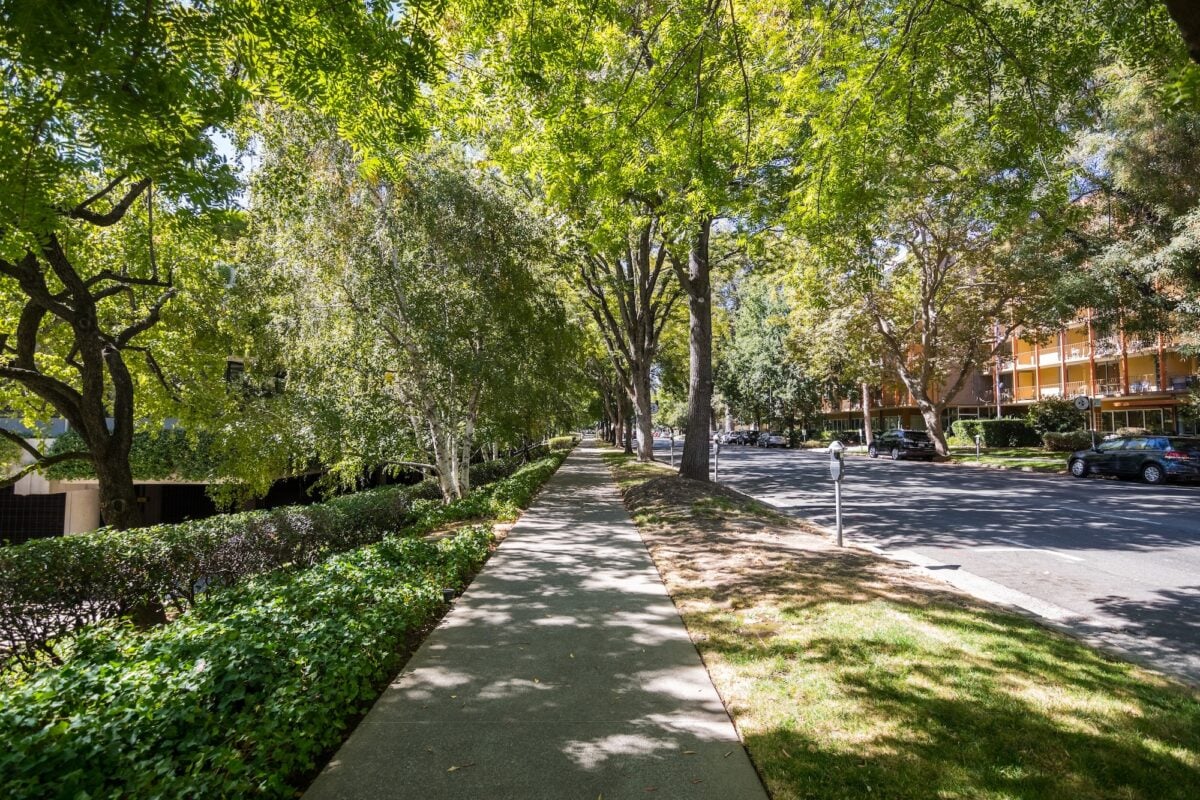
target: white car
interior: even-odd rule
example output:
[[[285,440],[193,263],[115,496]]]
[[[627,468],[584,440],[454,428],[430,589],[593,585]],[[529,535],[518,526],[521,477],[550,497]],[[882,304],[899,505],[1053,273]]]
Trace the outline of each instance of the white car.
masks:
[[[759,434],[757,442],[758,446],[763,447],[787,447],[787,439],[781,434],[764,431]]]

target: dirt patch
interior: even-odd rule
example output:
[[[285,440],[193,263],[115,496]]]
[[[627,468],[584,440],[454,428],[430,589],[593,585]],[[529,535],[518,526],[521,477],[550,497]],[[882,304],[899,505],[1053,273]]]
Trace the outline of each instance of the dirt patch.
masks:
[[[923,576],[919,570],[855,548],[839,548],[814,527],[783,515],[768,506],[726,487],[676,476],[662,476],[630,488],[624,495],[626,506],[637,522],[655,560],[663,559],[660,568],[677,603],[685,604],[692,600],[714,601],[737,608],[764,602],[774,604],[786,594],[794,604],[796,585],[807,585],[806,593],[814,603],[841,600],[864,602],[876,597],[918,603],[977,603],[943,584]]]

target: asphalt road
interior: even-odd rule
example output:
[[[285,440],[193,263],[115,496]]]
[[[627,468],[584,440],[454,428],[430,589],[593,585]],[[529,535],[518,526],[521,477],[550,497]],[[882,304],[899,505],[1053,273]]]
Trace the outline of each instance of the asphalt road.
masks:
[[[1022,605],[1098,643],[1124,651],[1161,669],[1200,683],[1200,486],[1151,486],[1136,482],[1036,474],[848,456],[843,491],[843,523],[847,538],[920,563],[940,576],[985,596],[993,583],[1028,596],[1028,600],[995,597]],[[720,481],[790,513],[832,528],[835,520],[827,453],[723,446],[720,458]],[[655,443],[665,461],[668,442]]]

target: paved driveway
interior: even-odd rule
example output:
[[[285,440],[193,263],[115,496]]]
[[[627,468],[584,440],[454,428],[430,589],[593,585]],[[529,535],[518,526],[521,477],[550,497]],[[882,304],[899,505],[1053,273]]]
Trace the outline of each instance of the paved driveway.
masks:
[[[1065,477],[849,456],[843,490],[845,531],[849,538],[913,560],[963,585],[977,576],[1029,596],[1033,602],[1020,603],[1095,640],[1125,650],[1158,666],[1200,682],[1200,487],[1190,486],[1151,487],[1141,483],[1099,479],[1079,480]],[[721,481],[791,513],[833,527],[833,495],[825,452],[722,447]]]

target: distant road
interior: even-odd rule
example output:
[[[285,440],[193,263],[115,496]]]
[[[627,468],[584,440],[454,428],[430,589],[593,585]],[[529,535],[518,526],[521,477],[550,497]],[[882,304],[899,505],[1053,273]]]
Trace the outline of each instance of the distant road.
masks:
[[[970,582],[960,574],[969,573],[1034,598],[1036,610],[1095,640],[1125,650],[1147,662],[1200,683],[1200,486],[1153,486],[1132,482],[1035,474],[852,456],[847,458],[843,518],[847,537],[917,561],[941,576]],[[720,481],[800,517],[831,527],[834,523],[832,485],[828,479],[827,453],[722,446]],[[655,444],[665,461],[668,443]]]

